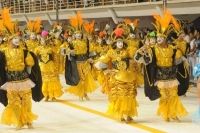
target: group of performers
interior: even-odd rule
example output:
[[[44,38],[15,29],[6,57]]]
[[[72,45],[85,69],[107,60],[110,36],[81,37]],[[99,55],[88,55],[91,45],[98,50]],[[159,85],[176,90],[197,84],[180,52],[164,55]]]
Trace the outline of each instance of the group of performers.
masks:
[[[160,99],[157,114],[161,116],[164,120],[169,122],[170,120],[180,121],[179,118],[188,114],[179,97],[187,92],[189,85],[188,63],[186,54],[188,49],[187,44],[184,40],[184,34],[181,23],[174,18],[169,11],[165,11],[162,16],[158,15],[154,15],[155,21],[155,30],[147,34],[144,40],[139,40],[136,35],[139,20],[124,19],[122,23],[118,24],[112,32],[108,24],[102,31],[95,29],[95,21],[90,22],[83,20],[79,12],[74,16],[70,18],[70,24],[64,29],[60,24],[55,24],[50,31],[41,30],[41,19],[27,22],[27,26],[23,32],[19,29],[17,22],[12,21],[9,13],[9,9],[6,8],[1,11],[0,27],[0,102],[6,106],[1,117],[1,123],[9,125],[15,125],[18,130],[27,125],[29,129],[32,128],[32,122],[38,117],[32,111],[31,100],[38,102],[44,98],[45,101],[56,101],[64,92],[73,94],[81,100],[89,100],[88,94],[100,88],[103,93],[108,96],[108,108],[107,113],[123,122],[130,123],[138,114],[137,110],[138,104],[136,97],[138,88],[144,85],[145,95],[151,100]],[[63,90],[61,85],[59,75],[65,74],[66,84],[70,86]],[[176,33],[176,37],[169,43],[168,35],[172,32]]]

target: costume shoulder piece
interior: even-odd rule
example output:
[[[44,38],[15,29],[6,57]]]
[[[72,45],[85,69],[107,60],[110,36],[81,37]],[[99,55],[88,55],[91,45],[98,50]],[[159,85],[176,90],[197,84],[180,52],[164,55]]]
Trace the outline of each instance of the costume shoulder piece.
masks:
[[[6,62],[4,53],[0,52],[0,88],[5,82],[6,84],[6,73],[5,68]],[[5,106],[8,104],[7,95],[6,91],[1,89],[0,90],[0,102]]]
[[[77,66],[76,60],[75,60],[72,56],[70,60],[69,57],[66,57],[65,66],[65,76],[66,84],[74,86],[78,85],[78,84],[80,80],[80,79]]]
[[[183,61],[182,63],[178,64],[177,69],[177,73],[176,77],[179,82],[178,91],[178,95],[180,96],[185,95],[185,94],[187,91],[189,87],[189,72],[187,68],[184,63]]]
[[[155,100],[159,98],[160,96],[159,90],[158,89],[154,84],[156,81],[156,62],[155,51],[154,47],[151,48],[153,55],[152,62],[149,64],[145,66],[144,67],[144,88],[145,94],[148,98],[149,97],[150,100]]]

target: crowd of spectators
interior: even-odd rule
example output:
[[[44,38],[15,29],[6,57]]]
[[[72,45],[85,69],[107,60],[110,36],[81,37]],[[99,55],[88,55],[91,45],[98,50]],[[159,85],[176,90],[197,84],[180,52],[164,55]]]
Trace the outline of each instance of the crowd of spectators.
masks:
[[[160,0],[1,0],[0,2],[0,6],[3,7],[13,7],[18,11],[14,11],[12,12],[18,13],[22,12],[22,13],[26,12],[35,11],[41,11],[41,8],[42,10],[44,6],[45,8],[45,10],[51,10],[55,9],[56,4],[55,4],[57,1],[60,9],[73,8],[84,8],[94,6],[99,6],[117,4],[123,4],[132,3],[147,2],[151,2],[162,1]]]

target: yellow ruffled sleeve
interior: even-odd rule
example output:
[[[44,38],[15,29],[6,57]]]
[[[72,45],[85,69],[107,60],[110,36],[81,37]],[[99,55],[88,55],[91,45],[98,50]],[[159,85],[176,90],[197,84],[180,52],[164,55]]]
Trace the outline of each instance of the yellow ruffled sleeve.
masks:
[[[176,56],[175,55],[176,59],[180,59],[183,55],[181,51],[182,50],[177,49]]]
[[[99,59],[100,62],[107,64],[111,59],[108,54],[101,56]]]
[[[27,66],[32,67],[34,64],[34,60],[30,53],[28,53],[26,59],[25,57],[25,62]]]

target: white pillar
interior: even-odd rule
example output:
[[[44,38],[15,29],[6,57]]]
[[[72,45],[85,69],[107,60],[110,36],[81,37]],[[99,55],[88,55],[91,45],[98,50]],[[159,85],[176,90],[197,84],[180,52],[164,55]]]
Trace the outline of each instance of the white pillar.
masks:
[[[28,22],[29,20],[27,15],[25,13],[24,15],[25,21]]]
[[[109,8],[108,11],[108,12],[113,20],[115,24],[118,24],[118,18],[115,11],[114,10]]]
[[[45,15],[50,25],[52,25],[52,21],[51,17],[47,12]]]

